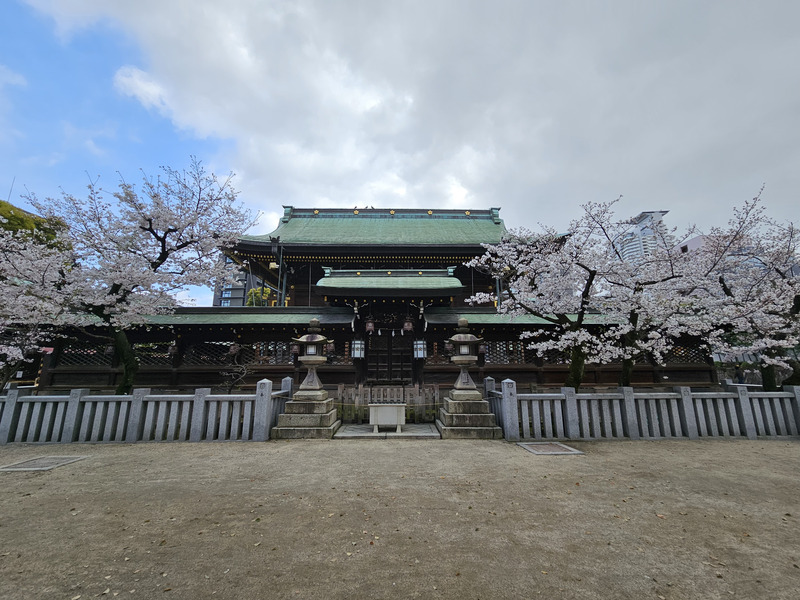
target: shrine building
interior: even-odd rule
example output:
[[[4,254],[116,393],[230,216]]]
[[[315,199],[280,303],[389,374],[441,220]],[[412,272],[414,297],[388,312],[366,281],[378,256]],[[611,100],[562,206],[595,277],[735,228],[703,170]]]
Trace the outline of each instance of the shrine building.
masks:
[[[326,348],[329,361],[318,369],[323,383],[368,386],[451,385],[459,370],[451,362],[447,339],[454,334],[459,318],[467,318],[471,332],[483,339],[475,380],[487,376],[540,387],[559,387],[567,377],[567,357],[555,352],[540,356],[518,339],[523,330],[551,325],[531,315],[513,319],[497,313],[494,305],[470,306],[466,300],[477,292],[499,292],[498,283],[488,275],[464,265],[484,252],[483,244],[498,244],[508,232],[497,208],[478,210],[420,209],[309,209],[287,206],[275,231],[266,235],[242,236],[226,258],[241,269],[243,285],[217,289],[215,307],[180,308],[172,314],[152,316],[148,325],[128,332],[140,363],[135,386],[169,390],[222,386],[237,372],[236,388],[252,387],[259,379],[301,378],[296,345],[291,341],[305,332],[312,317],[319,319],[323,335],[333,341]],[[42,388],[113,387],[121,371],[109,346],[78,336],[59,341],[44,365],[40,378]],[[689,343],[674,350],[665,367],[645,363],[637,364],[633,380],[644,385],[700,385],[713,383],[713,365],[697,347]],[[585,385],[615,385],[619,378],[620,365],[586,365]],[[254,306],[245,306],[248,296]]]

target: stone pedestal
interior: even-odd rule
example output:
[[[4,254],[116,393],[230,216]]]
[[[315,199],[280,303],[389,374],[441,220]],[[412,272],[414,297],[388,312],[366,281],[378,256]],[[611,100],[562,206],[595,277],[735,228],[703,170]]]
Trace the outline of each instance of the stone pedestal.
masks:
[[[478,362],[477,352],[479,343],[484,341],[469,333],[469,324],[466,319],[458,319],[457,333],[449,340],[459,353],[449,359],[461,369],[449,395],[444,402],[444,406],[439,409],[439,417],[436,421],[436,427],[442,435],[442,439],[503,440],[503,430],[499,428],[488,403],[481,395],[469,374],[469,368]]]
[[[470,356],[453,357],[452,361],[461,367],[461,372],[453,390],[450,391],[448,398],[444,400],[444,405],[440,410],[436,425],[443,439],[503,439],[502,429],[496,424],[495,415],[490,412],[490,406],[477,389],[468,372],[468,366],[477,362],[477,357]]]
[[[278,416],[277,425],[271,431],[271,439],[331,439],[341,424],[341,420],[337,420],[337,412],[333,404],[333,400],[328,398],[328,392],[322,388],[316,374],[316,367],[326,361],[325,357],[311,356],[306,356],[299,359],[309,367],[309,373],[300,388],[285,405],[285,412]]]

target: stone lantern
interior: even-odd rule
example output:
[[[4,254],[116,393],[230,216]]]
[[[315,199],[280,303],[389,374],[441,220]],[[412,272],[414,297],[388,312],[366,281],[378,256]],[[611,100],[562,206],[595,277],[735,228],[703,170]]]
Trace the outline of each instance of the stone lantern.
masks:
[[[304,380],[300,386],[300,390],[322,390],[323,388],[317,374],[317,367],[327,362],[326,350],[328,345],[333,341],[320,334],[320,321],[314,317],[309,324],[308,333],[298,338],[293,338],[291,341],[299,346],[301,353],[298,359],[302,364],[308,368],[308,372]]]
[[[332,341],[320,334],[320,322],[316,318],[311,320],[307,334],[291,341],[299,347],[299,361],[308,368],[308,372],[299,389],[285,405],[285,412],[279,415],[276,427],[272,428],[272,436],[277,439],[318,438],[331,439],[341,423],[337,418],[337,411],[317,375],[317,368],[328,360],[326,354]]]
[[[478,357],[479,345],[483,343],[483,339],[477,337],[469,332],[468,321],[462,317],[458,322],[457,333],[447,340],[452,346],[453,350],[453,355],[450,360],[460,368],[460,373],[458,378],[454,385],[455,390],[477,390],[476,386],[469,373],[469,367],[474,366],[478,361]]]
[[[497,426],[495,416],[491,411],[488,401],[483,398],[469,373],[469,368],[478,362],[479,347],[484,341],[470,333],[467,319],[460,318],[455,334],[446,342],[453,347],[451,361],[460,368],[459,376],[440,410],[436,425],[443,438],[496,439],[502,438],[502,430]]]

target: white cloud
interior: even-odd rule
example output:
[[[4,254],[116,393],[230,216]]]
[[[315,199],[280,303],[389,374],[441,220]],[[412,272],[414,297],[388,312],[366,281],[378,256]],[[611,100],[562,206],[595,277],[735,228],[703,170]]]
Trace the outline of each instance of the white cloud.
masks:
[[[7,85],[23,86],[27,85],[27,81],[24,76],[14,71],[2,64],[0,64],[0,88]]]
[[[669,209],[671,221],[724,221],[731,206],[752,195],[766,182],[765,198],[776,214],[785,218],[795,213],[800,150],[795,133],[800,127],[800,86],[792,61],[800,52],[800,40],[795,31],[800,5],[775,1],[748,4],[717,2],[634,3],[615,1],[600,4],[505,1],[478,3],[455,1],[385,3],[300,1],[270,4],[254,0],[129,0],[110,3],[103,0],[35,0],[31,3],[54,18],[63,33],[111,20],[141,45],[143,63],[121,66],[113,80],[117,90],[169,118],[181,131],[233,141],[231,154],[215,158],[237,171],[243,198],[259,210],[278,211],[281,204],[353,206],[502,206],[505,220],[516,224],[546,222],[562,228],[583,201],[624,197],[622,210]]]
[[[106,155],[106,151],[102,148],[92,139],[89,139],[84,142],[85,148],[91,153],[96,156],[101,157]]]
[[[8,86],[27,86],[27,81],[24,76],[16,72],[4,65],[0,63],[0,143],[5,143],[14,138],[22,137],[23,133],[13,124],[9,122],[8,116],[11,109],[11,103],[7,98],[4,88]]]
[[[117,136],[116,130],[111,126],[100,126],[89,128],[85,128],[79,127],[70,122],[66,121],[61,123],[61,143],[64,150],[68,151],[77,148],[83,148],[93,155],[99,157],[103,157],[107,155],[107,146],[115,140]],[[48,160],[58,159],[63,160],[64,156],[62,152],[51,156]]]
[[[169,115],[169,105],[164,88],[148,74],[136,67],[128,65],[117,70],[114,77],[114,86],[116,90],[125,95],[135,98],[146,108],[153,108],[165,115]]]

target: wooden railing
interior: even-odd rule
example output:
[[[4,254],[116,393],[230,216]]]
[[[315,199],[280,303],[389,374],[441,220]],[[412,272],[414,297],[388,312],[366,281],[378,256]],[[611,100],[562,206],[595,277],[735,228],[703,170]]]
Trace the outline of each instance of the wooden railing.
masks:
[[[368,386],[364,385],[350,386],[340,384],[338,388],[336,406],[339,412],[339,417],[345,422],[360,424],[369,422],[369,413],[368,404],[375,402],[397,402],[406,404],[406,423],[415,423],[432,422],[437,418],[440,405],[439,385],[377,386]]]

